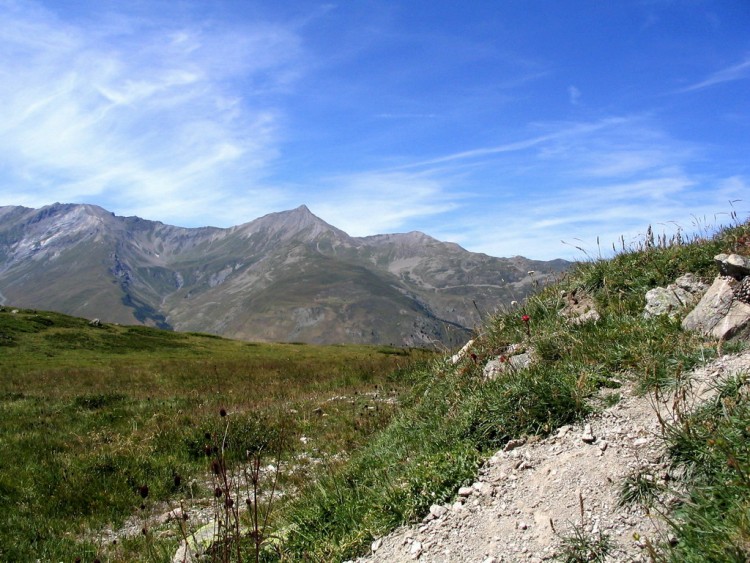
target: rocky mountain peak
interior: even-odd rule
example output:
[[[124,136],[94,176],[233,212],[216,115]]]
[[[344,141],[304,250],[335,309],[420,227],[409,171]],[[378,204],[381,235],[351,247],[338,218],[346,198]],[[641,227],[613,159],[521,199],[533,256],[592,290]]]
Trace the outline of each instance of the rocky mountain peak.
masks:
[[[16,306],[47,309],[124,324],[140,323],[180,330],[207,332],[248,340],[420,345],[450,344],[465,340],[477,321],[477,310],[492,310],[533,290],[527,269],[539,271],[539,282],[565,268],[562,264],[535,263],[521,267],[510,260],[472,253],[419,232],[354,238],[313,214],[307,206],[270,214],[232,228],[183,228],[133,217],[120,217],[94,205],[55,204],[40,209],[0,208],[0,295]]]
[[[36,260],[55,255],[59,249],[79,244],[87,240],[100,236],[106,229],[103,218],[111,215],[100,207],[89,205],[64,204],[57,203],[37,209],[18,207],[4,207],[2,216],[7,225],[16,225],[15,236],[5,238],[5,248],[0,249],[6,257],[6,263],[20,261],[30,258]]]
[[[344,232],[331,225],[312,213],[306,205],[302,205],[292,210],[271,213],[238,227],[238,230],[248,236],[258,233],[265,233],[282,240],[299,239],[303,242],[312,242],[324,235],[331,235],[335,238],[348,239],[348,235]]]

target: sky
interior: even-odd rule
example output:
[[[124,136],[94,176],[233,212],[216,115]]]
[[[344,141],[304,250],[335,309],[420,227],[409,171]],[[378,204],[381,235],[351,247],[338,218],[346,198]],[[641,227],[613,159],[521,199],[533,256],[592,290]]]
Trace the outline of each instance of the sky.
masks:
[[[649,225],[658,233],[702,234],[750,215],[750,2],[746,0],[349,0],[329,3],[300,0],[0,0],[0,204],[38,208],[55,202],[97,204],[112,212],[186,227],[238,225],[270,213],[306,205],[315,215],[354,236],[417,231],[493,256],[584,259],[641,241]]]

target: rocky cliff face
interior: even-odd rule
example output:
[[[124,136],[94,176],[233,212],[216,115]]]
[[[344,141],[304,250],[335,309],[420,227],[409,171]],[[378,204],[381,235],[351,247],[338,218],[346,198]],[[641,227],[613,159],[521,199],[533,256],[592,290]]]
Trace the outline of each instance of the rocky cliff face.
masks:
[[[181,228],[132,217],[119,217],[93,205],[54,205],[38,209],[0,206],[0,300],[16,306],[51,309],[110,322],[139,323],[181,330],[208,332],[241,339],[281,341],[383,343],[402,345],[452,344],[463,341],[479,320],[477,309],[488,313],[514,300],[521,300],[535,285],[567,268],[565,261],[539,262],[519,257],[506,259],[468,252],[457,245],[441,242],[421,233],[393,234],[354,238],[319,219],[305,207],[268,215],[234,228]]]

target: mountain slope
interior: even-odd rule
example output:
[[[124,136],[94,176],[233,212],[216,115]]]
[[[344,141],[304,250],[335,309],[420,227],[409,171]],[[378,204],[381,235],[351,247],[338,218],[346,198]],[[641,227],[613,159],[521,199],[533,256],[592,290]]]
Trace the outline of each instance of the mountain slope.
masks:
[[[0,207],[0,301],[23,307],[37,307],[114,322],[144,324],[179,330],[202,331],[251,340],[378,343],[418,345],[461,342],[480,319],[477,310],[490,312],[512,300],[521,300],[535,285],[567,267],[565,261],[537,262],[520,257],[504,259],[468,252],[457,245],[440,242],[421,233],[393,234],[359,238],[350,236],[313,215],[305,206],[289,211],[273,213],[237,227],[187,229],[132,217],[119,217],[93,205],[54,204],[37,210],[20,207]]]

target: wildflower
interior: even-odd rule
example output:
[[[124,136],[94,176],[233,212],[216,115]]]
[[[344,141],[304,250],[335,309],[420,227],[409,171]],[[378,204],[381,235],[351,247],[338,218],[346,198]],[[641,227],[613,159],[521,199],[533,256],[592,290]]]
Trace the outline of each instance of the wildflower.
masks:
[[[216,498],[220,498],[222,496],[223,492],[221,488],[220,487],[216,487],[214,491],[214,495]]]
[[[220,411],[220,415],[222,418],[227,416],[227,412],[225,408],[221,408]]]
[[[147,498],[149,493],[149,487],[145,484],[140,487],[139,488],[139,493],[142,498]]]
[[[174,484],[175,488],[179,488],[181,483],[181,477],[179,474],[175,474],[174,477]]]
[[[530,333],[530,324],[529,326],[530,320],[530,316],[526,314],[521,317],[522,322],[524,323],[527,336],[528,337],[530,338],[531,334]]]

